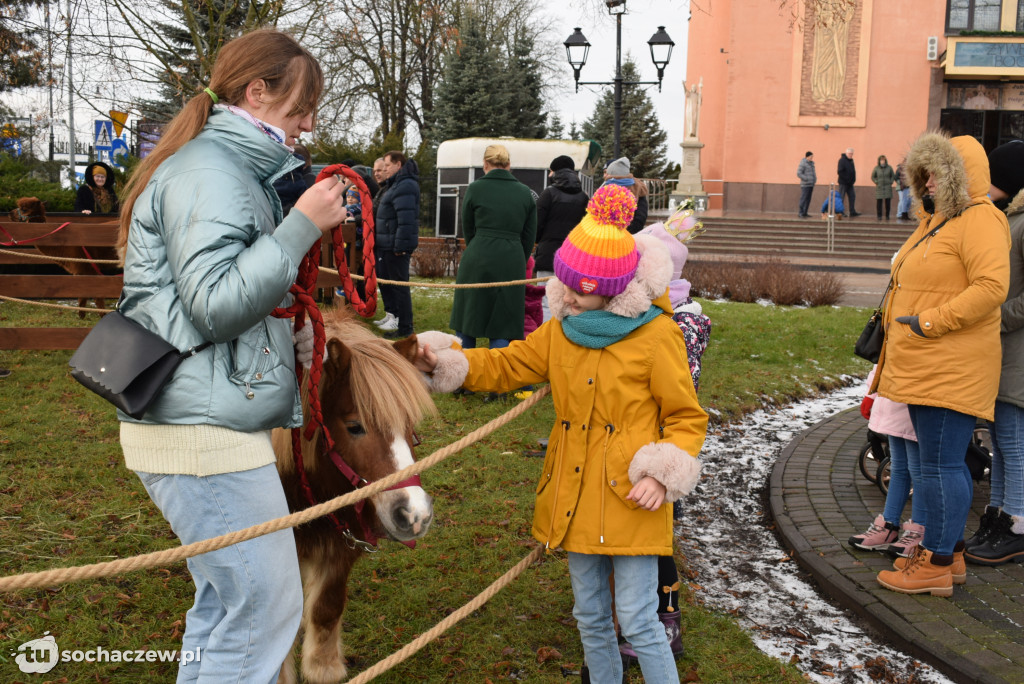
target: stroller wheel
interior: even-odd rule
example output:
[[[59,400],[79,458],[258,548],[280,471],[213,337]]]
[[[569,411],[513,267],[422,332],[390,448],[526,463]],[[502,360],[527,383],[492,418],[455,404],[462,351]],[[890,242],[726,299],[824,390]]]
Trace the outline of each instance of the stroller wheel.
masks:
[[[876,474],[875,482],[883,496],[887,495],[890,478],[890,458],[886,457],[879,463]]]
[[[859,468],[863,476],[871,482],[874,483],[876,480],[878,465],[878,461],[875,457],[870,443],[865,443],[859,454],[858,460]]]

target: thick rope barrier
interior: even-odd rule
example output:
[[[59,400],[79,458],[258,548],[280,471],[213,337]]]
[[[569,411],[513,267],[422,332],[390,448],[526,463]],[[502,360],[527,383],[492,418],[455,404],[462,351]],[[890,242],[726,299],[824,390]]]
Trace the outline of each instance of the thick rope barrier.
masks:
[[[88,565],[53,569],[4,577],[0,579],[0,593],[24,589],[45,587],[108,576],[165,565],[305,523],[365,499],[398,483],[422,472],[507,424],[531,408],[550,393],[550,386],[545,386],[521,403],[455,442],[418,461],[411,466],[374,482],[363,488],[289,515],[224,535],[182,546],[132,557]]]
[[[528,567],[538,560],[544,554],[544,549],[538,546],[515,566],[509,570],[469,602],[439,622],[432,628],[402,648],[351,679],[347,680],[347,684],[362,684],[369,681],[411,657],[446,631],[482,606],[513,581]]]
[[[28,251],[21,251],[5,249],[0,249],[0,254],[6,254],[21,257],[57,262],[68,262],[85,263],[107,265],[119,265],[121,261],[114,259],[103,259],[81,258],[61,257],[39,254]]]
[[[34,300],[30,300],[12,297],[4,295],[0,295],[0,300],[4,300],[24,304],[50,308],[77,311],[82,311],[95,314],[105,314],[113,311],[113,309],[97,308],[81,307],[70,305],[55,304]]]

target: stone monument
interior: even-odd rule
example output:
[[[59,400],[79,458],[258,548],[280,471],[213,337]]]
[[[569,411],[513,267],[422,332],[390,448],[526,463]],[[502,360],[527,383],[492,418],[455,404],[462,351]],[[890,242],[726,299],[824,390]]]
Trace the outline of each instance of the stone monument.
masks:
[[[700,151],[704,145],[699,139],[699,121],[702,98],[703,78],[701,77],[698,83],[688,86],[683,82],[685,95],[684,110],[684,139],[681,145],[683,149],[683,159],[676,189],[669,198],[679,204],[688,199],[693,199],[695,208],[699,211],[708,208],[708,196],[704,191],[700,168]]]

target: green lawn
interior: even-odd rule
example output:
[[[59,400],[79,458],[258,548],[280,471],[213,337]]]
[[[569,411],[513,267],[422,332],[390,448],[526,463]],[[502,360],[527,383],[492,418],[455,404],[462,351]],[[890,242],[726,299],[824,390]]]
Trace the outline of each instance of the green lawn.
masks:
[[[114,411],[74,382],[66,372],[70,352],[0,352],[0,365],[14,372],[0,383],[0,575],[96,562],[176,546],[177,541],[135,477],[122,466]],[[542,461],[521,454],[549,431],[552,414],[550,397],[521,418],[423,474],[423,484],[435,499],[435,526],[414,551],[385,542],[381,552],[362,561],[353,575],[344,636],[350,672],[354,675],[401,647],[477,594],[529,552],[534,486]],[[702,302],[714,328],[705,359],[700,398],[715,420],[733,420],[762,406],[807,396],[866,374],[870,365],[852,355],[852,346],[868,312],[849,308],[779,308],[748,304]],[[575,681],[582,655],[574,625],[565,555],[556,552],[531,568],[492,601],[414,657],[375,682]],[[50,631],[61,649],[177,649],[185,612],[191,604],[191,583],[183,562],[172,567],[136,572],[120,577],[0,595],[0,681],[42,681],[38,675],[21,675],[11,655],[21,643]],[[688,650],[679,671],[694,671],[701,681],[801,682],[799,670],[761,654],[730,616],[709,611],[684,587],[684,642]],[[439,416],[421,425],[421,456],[435,451],[504,412],[509,405],[438,395]],[[173,681],[174,664],[60,663],[48,676],[52,681],[125,683]],[[446,329],[452,290],[413,289],[418,329]],[[79,325],[76,315],[0,302],[0,326]]]

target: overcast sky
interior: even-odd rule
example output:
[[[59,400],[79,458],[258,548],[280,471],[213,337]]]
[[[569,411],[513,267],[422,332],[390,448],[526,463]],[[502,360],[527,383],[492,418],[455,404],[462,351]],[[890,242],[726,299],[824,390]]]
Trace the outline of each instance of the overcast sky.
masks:
[[[638,65],[641,81],[657,81],[657,73],[651,59],[647,42],[662,25],[675,43],[660,94],[656,86],[648,87],[647,92],[657,111],[662,129],[667,133],[667,157],[670,162],[682,163],[681,145],[683,132],[683,81],[686,77],[687,27],[690,3],[686,0],[627,0],[627,13],[622,16],[622,49],[623,61],[629,54]],[[587,62],[581,73],[580,81],[610,81],[615,75],[616,18],[610,16],[600,0],[573,0],[569,2],[546,3],[545,10],[550,16],[551,33],[560,45],[578,25],[591,45]],[[556,62],[562,85],[551,89],[549,104],[557,107],[566,129],[574,118],[579,124],[590,117],[603,91],[611,87],[581,86],[578,94],[574,91],[573,74],[562,46]],[[605,152],[612,154],[610,141]]]
[[[582,81],[609,81],[614,77],[615,59],[615,17],[608,14],[603,0],[560,0],[541,3],[545,23],[548,27],[545,37],[548,46],[542,58],[551,77],[551,85],[546,93],[548,108],[559,111],[566,132],[574,119],[579,125],[591,116],[600,97],[611,86],[581,86],[578,93],[574,91],[572,73],[562,44],[578,25],[591,44],[588,60],[581,73]],[[622,16],[622,59],[631,55],[639,67],[640,81],[656,81],[656,70],[651,61],[647,41],[662,25],[675,42],[670,62],[666,69],[661,93],[655,85],[645,89],[654,104],[663,130],[667,133],[667,159],[672,162],[681,162],[683,84],[686,62],[687,19],[689,15],[689,0],[627,0],[627,13]],[[100,96],[94,102],[102,111],[88,109],[86,103],[79,99],[76,108],[76,127],[79,141],[91,141],[94,118],[105,117],[111,102],[100,93],[107,93],[114,98],[124,97],[124,93],[114,91],[125,84],[98,84],[91,86],[90,94]],[[27,110],[44,115],[47,109],[46,89],[39,88],[8,95],[1,99],[21,112]],[[59,85],[55,97],[55,113],[60,120],[65,118],[65,94]],[[67,138],[66,121],[57,122],[57,138],[63,140]],[[81,85],[84,76],[79,70],[75,80]],[[78,36],[89,31],[85,26],[79,26]],[[611,155],[611,140],[606,145],[607,155]]]

